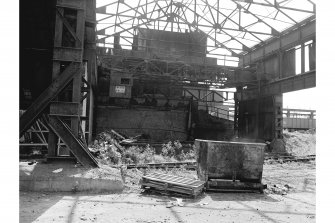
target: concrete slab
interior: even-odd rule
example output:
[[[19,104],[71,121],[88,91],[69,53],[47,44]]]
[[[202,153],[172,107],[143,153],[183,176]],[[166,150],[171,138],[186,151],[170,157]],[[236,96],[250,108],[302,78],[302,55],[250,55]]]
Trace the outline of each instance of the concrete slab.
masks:
[[[121,175],[120,170],[103,165],[99,168],[86,168],[76,165],[68,163],[42,163],[38,162],[28,166],[28,162],[20,162],[20,191],[33,191],[56,192],[82,192],[82,191],[95,193],[102,192],[119,192],[123,190],[124,186]]]

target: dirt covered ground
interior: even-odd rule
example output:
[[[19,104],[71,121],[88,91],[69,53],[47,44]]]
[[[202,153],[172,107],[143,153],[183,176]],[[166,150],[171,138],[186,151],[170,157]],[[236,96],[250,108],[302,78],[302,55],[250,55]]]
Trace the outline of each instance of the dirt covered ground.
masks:
[[[125,178],[127,188],[120,194],[93,194],[71,193],[20,193],[20,222],[130,222],[146,223],[193,222],[293,222],[315,222],[315,161],[307,162],[273,163],[264,163],[263,182],[269,186],[264,194],[250,193],[205,193],[197,199],[188,199],[182,198],[182,204],[178,207],[176,197],[143,193],[138,184],[143,172],[135,169],[127,170]],[[167,172],[178,175],[189,177],[195,177],[195,171],[189,171],[182,169],[175,169]],[[156,170],[164,172],[166,170]]]
[[[268,187],[263,194],[253,193],[205,193],[196,199],[190,199],[153,193],[146,193],[140,188],[139,183],[143,175],[154,171],[174,175],[197,179],[196,171],[187,170],[183,168],[178,168],[167,170],[155,169],[130,169],[122,171],[125,188],[122,193],[112,194],[59,193],[36,193],[20,192],[20,222],[108,222],[135,223],[211,222],[315,222],[315,186],[315,161],[295,162],[281,162],[267,159],[264,164],[263,177],[263,182]],[[177,157],[178,161],[188,159],[194,159],[194,152],[182,153],[177,156],[175,152],[180,148],[179,143],[165,144],[162,149],[163,156],[155,155],[153,149],[148,147],[143,149],[135,147],[124,151],[115,139],[107,135],[95,144],[99,149],[100,159],[108,164],[116,164],[121,162],[138,163],[160,161],[173,161],[165,159],[172,157]],[[305,131],[297,132],[290,132],[284,131],[284,140],[287,153],[296,156],[315,155],[315,132]],[[92,177],[98,174],[92,172]],[[107,175],[103,170],[102,175]]]

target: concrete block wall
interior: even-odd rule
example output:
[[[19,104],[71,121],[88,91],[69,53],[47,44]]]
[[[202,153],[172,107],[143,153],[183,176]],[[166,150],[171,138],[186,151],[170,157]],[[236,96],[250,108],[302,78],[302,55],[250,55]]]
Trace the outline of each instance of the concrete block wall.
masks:
[[[153,109],[146,108],[128,109],[110,106],[96,106],[96,117],[95,122],[96,130],[96,134],[113,129],[118,132],[123,133],[131,137],[142,134],[148,134],[153,141],[163,141],[178,140],[182,141],[187,140],[187,121],[188,113],[183,111],[160,111]]]

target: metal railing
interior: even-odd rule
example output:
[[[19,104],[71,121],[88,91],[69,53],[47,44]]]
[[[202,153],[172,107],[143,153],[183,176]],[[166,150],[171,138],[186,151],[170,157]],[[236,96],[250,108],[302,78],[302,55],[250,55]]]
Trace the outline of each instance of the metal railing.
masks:
[[[234,121],[234,110],[232,109],[226,109],[213,106],[207,105],[198,105],[198,109],[201,110],[205,110],[212,116],[220,118],[229,120]],[[205,109],[202,109],[203,108]]]
[[[310,119],[314,119],[316,116],[316,110],[298,109],[293,109],[283,108],[283,117],[286,118],[297,118]]]

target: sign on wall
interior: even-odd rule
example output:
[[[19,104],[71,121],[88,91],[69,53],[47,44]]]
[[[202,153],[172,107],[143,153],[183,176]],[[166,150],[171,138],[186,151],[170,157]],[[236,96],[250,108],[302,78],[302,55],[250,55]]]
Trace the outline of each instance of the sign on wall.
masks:
[[[125,86],[116,86],[115,89],[116,94],[117,93],[121,93],[124,94],[125,92]]]

